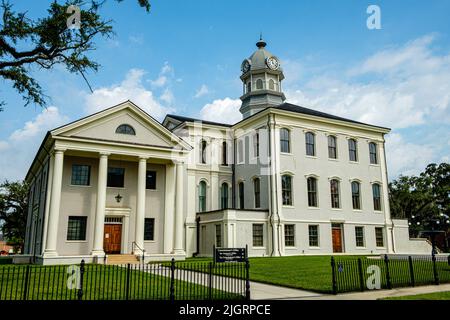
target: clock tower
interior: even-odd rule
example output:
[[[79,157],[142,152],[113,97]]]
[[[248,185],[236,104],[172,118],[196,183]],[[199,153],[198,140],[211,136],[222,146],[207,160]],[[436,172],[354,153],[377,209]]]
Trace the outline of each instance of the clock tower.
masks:
[[[243,83],[243,95],[239,98],[243,101],[240,110],[244,119],[268,107],[280,105],[284,102],[285,96],[281,90],[281,81],[285,78],[278,58],[270,53],[265,48],[267,44],[262,38],[255,44],[258,48],[249,58],[244,60],[241,65],[241,69],[242,73],[240,77]]]

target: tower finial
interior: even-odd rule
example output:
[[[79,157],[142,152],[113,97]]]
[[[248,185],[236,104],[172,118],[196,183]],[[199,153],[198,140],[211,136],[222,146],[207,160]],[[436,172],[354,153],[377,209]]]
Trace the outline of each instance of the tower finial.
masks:
[[[262,39],[262,32],[260,32],[260,38],[258,42],[256,44],[257,47],[260,48],[264,48],[266,46],[266,42]]]

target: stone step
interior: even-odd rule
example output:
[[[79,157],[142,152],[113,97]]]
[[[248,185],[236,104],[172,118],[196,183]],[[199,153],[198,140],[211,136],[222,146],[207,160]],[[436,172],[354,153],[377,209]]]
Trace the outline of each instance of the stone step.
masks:
[[[112,264],[126,264],[130,263],[131,264],[135,264],[139,263],[139,258],[132,254],[122,254],[124,255],[116,254],[110,254],[112,255],[107,255],[107,264],[111,265]]]

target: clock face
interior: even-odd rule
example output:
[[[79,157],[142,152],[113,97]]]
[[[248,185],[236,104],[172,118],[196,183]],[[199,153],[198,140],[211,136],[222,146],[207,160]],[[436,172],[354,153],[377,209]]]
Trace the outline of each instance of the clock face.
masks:
[[[266,63],[270,69],[275,70],[277,70],[278,69],[280,64],[277,58],[276,58],[272,56],[273,57],[269,57],[266,61]]]
[[[243,73],[245,73],[249,71],[250,69],[250,64],[248,60],[244,60],[241,66],[241,69]]]

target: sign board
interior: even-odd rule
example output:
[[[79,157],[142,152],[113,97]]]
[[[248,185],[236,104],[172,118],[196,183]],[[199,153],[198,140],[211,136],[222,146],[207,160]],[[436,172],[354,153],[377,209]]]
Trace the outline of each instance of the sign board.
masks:
[[[214,262],[218,263],[223,262],[244,262],[247,256],[246,252],[246,248],[215,248],[214,257]]]

